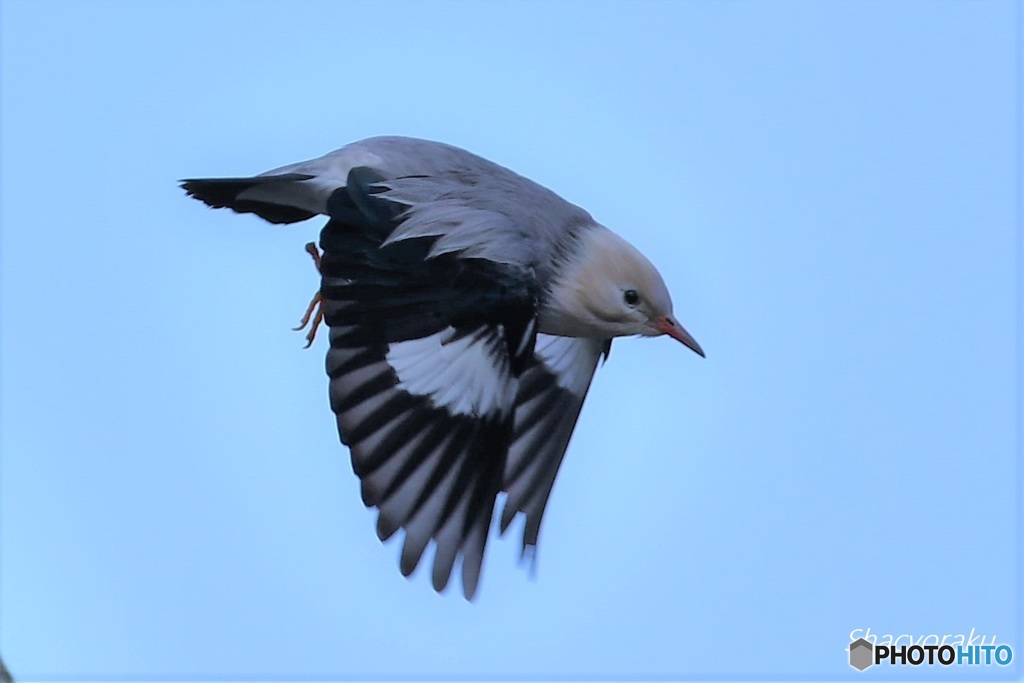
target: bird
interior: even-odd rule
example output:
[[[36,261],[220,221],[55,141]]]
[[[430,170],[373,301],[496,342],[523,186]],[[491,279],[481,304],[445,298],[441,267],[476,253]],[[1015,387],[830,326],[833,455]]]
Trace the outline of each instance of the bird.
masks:
[[[362,139],[314,159],[291,164],[250,177],[187,179],[179,183],[188,195],[212,207],[253,214],[273,224],[294,224],[320,215],[328,218],[316,244],[305,245],[320,272],[320,285],[297,330],[310,325],[307,347],[323,321],[329,329],[328,394],[342,444],[348,447],[364,505],[377,509],[377,534],[382,543],[403,529],[400,570],[408,578],[433,542],[432,585],[439,594],[447,587],[456,564],[460,564],[463,596],[474,600],[498,499],[505,494],[499,522],[501,536],[519,514],[525,517],[520,555],[534,560],[545,508],[597,366],[608,357],[614,337],[668,335],[703,357],[702,348],[677,320],[667,286],[655,266],[632,244],[547,188],[468,151],[444,143],[398,136]]]

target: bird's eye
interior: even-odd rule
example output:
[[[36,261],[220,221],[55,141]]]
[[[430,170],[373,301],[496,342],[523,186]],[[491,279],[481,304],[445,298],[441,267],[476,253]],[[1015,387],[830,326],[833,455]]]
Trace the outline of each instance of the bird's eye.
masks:
[[[623,298],[625,303],[630,306],[634,306],[638,305],[640,301],[640,297],[637,291],[632,289],[624,290]]]

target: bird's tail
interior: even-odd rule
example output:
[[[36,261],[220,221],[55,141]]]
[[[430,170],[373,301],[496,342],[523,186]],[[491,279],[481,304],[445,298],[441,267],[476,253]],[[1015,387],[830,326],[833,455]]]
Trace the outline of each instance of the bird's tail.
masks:
[[[312,179],[311,175],[296,173],[286,173],[242,178],[214,178],[181,180],[181,187],[191,196],[214,208],[230,208],[238,213],[254,213],[272,223],[292,223],[312,218],[316,213],[294,206],[289,200],[290,195],[295,194],[296,183]]]

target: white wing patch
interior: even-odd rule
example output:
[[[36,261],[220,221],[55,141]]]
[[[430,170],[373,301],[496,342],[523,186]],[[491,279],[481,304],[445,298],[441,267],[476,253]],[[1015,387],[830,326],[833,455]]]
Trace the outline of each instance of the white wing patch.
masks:
[[[439,333],[427,337],[390,344],[386,360],[399,378],[398,388],[412,394],[427,397],[434,406],[456,414],[477,417],[496,414],[506,415],[514,406],[517,384],[511,374],[505,344],[503,327],[485,328],[456,338],[456,329],[449,327]]]
[[[537,334],[535,354],[554,375],[559,386],[581,397],[585,395],[590,384],[594,371],[594,361],[588,354],[580,354],[580,339],[543,334]]]

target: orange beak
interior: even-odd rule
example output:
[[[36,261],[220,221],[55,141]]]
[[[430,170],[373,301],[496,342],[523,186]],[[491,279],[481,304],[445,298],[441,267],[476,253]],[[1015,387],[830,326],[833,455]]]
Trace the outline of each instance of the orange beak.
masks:
[[[669,336],[679,341],[703,358],[705,354],[697,342],[683,327],[668,316],[660,316],[656,322],[656,327],[660,332]]]

